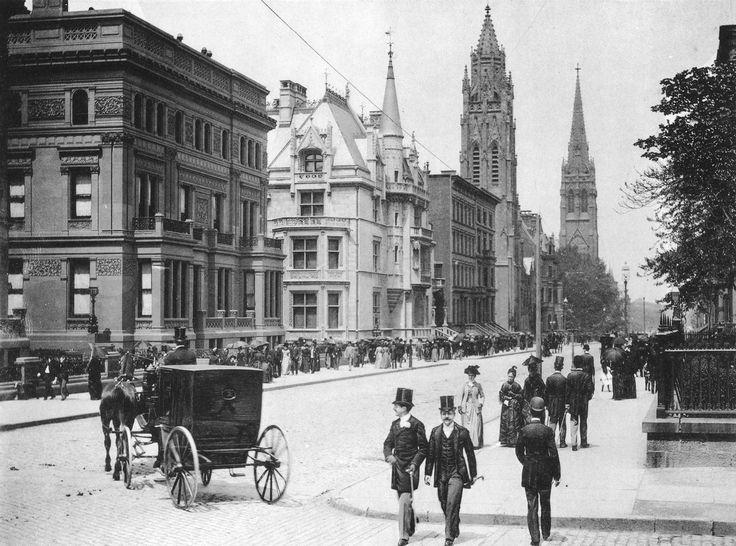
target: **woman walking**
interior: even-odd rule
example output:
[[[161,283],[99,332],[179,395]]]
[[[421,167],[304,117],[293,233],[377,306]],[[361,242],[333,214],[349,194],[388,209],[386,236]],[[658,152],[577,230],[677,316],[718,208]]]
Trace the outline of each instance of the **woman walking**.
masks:
[[[483,445],[483,427],[482,408],[485,400],[483,390],[481,384],[476,381],[476,377],[480,374],[478,365],[470,365],[463,371],[467,376],[468,380],[464,383],[459,405],[458,410],[461,416],[462,426],[468,429],[474,449],[480,449]]]
[[[499,394],[499,398],[501,405],[499,441],[502,447],[513,447],[516,445],[519,433],[523,425],[522,408],[523,395],[521,386],[515,381],[516,375],[516,366],[512,366],[507,373],[507,380],[501,387]]]

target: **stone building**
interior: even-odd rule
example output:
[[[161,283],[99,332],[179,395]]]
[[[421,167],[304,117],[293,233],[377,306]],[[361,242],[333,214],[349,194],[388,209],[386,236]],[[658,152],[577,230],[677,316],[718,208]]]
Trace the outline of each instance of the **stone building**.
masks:
[[[379,335],[408,337],[429,335],[434,241],[427,220],[428,197],[427,174],[420,166],[414,142],[406,146],[401,126],[392,60],[390,52],[382,112],[372,112],[365,121],[350,108],[348,91],[344,97],[327,87],[321,99],[309,101],[304,87],[292,81],[281,81],[280,95],[269,112],[278,125],[269,137],[269,230],[282,241],[287,258],[284,271],[283,298],[287,337],[356,339]]]
[[[129,346],[139,341],[171,342],[174,327],[188,327],[188,337],[200,348],[258,336],[278,340],[284,335],[280,316],[282,261],[281,243],[263,236],[266,225],[266,133],[275,125],[266,112],[267,88],[213,60],[205,48],[199,51],[122,9],[69,12],[60,0],[34,0],[32,13],[11,19],[9,41],[9,73],[13,103],[9,142],[10,226],[9,257],[11,307],[26,308],[27,332],[33,347],[85,347],[90,319],[96,318],[100,333],[109,329],[112,343]]]
[[[516,178],[515,123],[513,109],[514,90],[511,75],[506,70],[505,53],[498,43],[490,14],[490,8],[486,6],[486,13],[477,47],[471,51],[470,74],[467,65],[462,83],[463,111],[461,118],[461,137],[460,172],[462,177],[498,197],[499,201],[494,217],[495,221],[495,322],[509,330],[520,330],[520,288],[524,271],[520,246],[521,239],[520,210]]]
[[[579,69],[578,69],[573,110],[573,114],[567,159],[563,161],[560,194],[560,248],[571,246],[577,248],[580,253],[598,260],[597,194],[594,162],[590,155],[586,136],[580,87]]]
[[[495,225],[495,209],[500,199],[495,195],[457,175],[454,171],[443,171],[429,176],[429,193],[430,199],[429,218],[437,245],[435,252],[435,277],[445,279],[443,294],[444,309],[434,309],[438,326],[449,325],[452,329],[480,334],[503,333],[495,323]]]

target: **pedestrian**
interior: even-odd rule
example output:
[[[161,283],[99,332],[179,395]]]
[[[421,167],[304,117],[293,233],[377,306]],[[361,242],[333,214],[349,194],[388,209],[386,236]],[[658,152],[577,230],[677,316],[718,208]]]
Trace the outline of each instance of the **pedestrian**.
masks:
[[[59,370],[58,377],[60,385],[60,395],[62,401],[66,399],[69,395],[68,384],[70,372],[70,365],[66,356],[67,355],[62,355],[60,359],[59,366]]]
[[[555,433],[559,426],[559,448],[567,448],[566,439],[566,379],[561,372],[564,366],[564,356],[556,356],[554,363],[554,372],[546,379],[546,404],[548,412],[548,420],[549,426]]]
[[[349,371],[352,371],[352,369],[355,365],[356,355],[356,349],[352,342],[349,341],[345,350],[344,354],[347,361]]]
[[[291,357],[289,343],[283,345],[282,352],[282,361],[281,366],[283,375],[286,376],[291,374]]]
[[[120,364],[120,372],[117,380],[126,380],[131,381],[134,379],[135,367],[135,363],[132,355],[130,350],[126,350],[121,359]]]
[[[44,382],[45,391],[44,394],[44,400],[56,398],[53,386],[57,379],[59,368],[58,361],[50,357],[46,357],[46,363],[42,374],[42,378]]]
[[[604,392],[604,388],[607,388],[607,392],[611,392],[611,383],[612,385],[611,371],[609,368],[607,360],[602,357],[600,362],[602,373],[600,378],[601,384],[601,392]]]
[[[479,366],[475,365],[467,366],[464,371],[468,379],[464,384],[458,408],[458,412],[460,413],[463,427],[467,428],[474,448],[479,450],[483,445],[483,425],[482,410],[485,399],[483,389],[480,383],[475,380],[479,373]]]
[[[532,398],[539,397],[544,400],[546,396],[546,387],[539,372],[539,366],[543,361],[533,355],[531,355],[524,363],[528,368],[529,374],[525,380],[523,390],[524,403],[523,405],[524,423],[527,424],[531,422],[531,418],[529,404]]]
[[[90,400],[101,400],[102,386],[101,376],[103,369],[102,361],[95,355],[93,350],[90,356],[86,369],[86,373],[88,374],[88,391],[90,396]]]
[[[460,512],[463,489],[470,488],[476,476],[476,461],[470,432],[455,422],[454,396],[440,396],[440,413],[442,424],[434,428],[430,435],[427,460],[425,466],[425,484],[429,486],[431,477],[434,473],[434,485],[437,489],[438,498],[445,517],[445,546],[452,546],[454,539],[459,536]]]
[[[501,387],[499,394],[499,400],[501,404],[499,439],[501,446],[506,447],[512,447],[516,445],[519,433],[523,425],[522,407],[523,397],[522,387],[515,381],[516,375],[516,366],[512,366],[507,373],[507,380]]]
[[[544,400],[539,397],[535,397],[530,401],[531,423],[522,428],[516,448],[516,457],[523,466],[521,486],[525,488],[527,503],[527,521],[532,546],[538,546],[540,542],[540,517],[539,513],[541,505],[541,539],[548,541],[551,530],[551,509],[550,502],[552,481],[558,487],[561,476],[560,464],[553,431],[542,423],[544,416]]]
[[[591,379],[595,386],[595,372],[594,357],[590,353],[590,347],[588,343],[583,344],[583,349],[584,353],[581,356],[581,368],[584,372],[589,374]]]
[[[212,347],[210,351],[209,361],[209,365],[219,365],[220,363],[220,357],[218,353],[218,349],[216,347]]]
[[[580,447],[585,448],[589,447],[587,436],[587,428],[588,404],[594,393],[594,387],[589,375],[579,368],[580,363],[579,354],[573,360],[573,367],[568,375],[566,379],[566,408],[570,415],[571,440],[572,450],[577,452],[578,446],[578,429],[580,434]]]
[[[418,486],[420,465],[427,456],[428,446],[424,424],[410,414],[413,407],[413,390],[405,388],[398,388],[393,405],[394,413],[398,418],[392,422],[389,432],[384,442],[383,451],[385,460],[392,465],[391,488],[396,490],[399,502],[398,513],[399,540],[397,546],[405,546],[414,532],[415,524],[414,512],[411,504],[413,492]]]

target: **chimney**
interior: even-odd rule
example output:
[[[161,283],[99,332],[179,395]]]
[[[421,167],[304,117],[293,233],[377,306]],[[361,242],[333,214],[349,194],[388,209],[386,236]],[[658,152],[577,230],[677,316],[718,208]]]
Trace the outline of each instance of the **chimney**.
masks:
[[[298,83],[287,80],[281,80],[279,104],[279,125],[289,125],[292,118],[293,110],[301,104],[306,102],[306,88]]]
[[[720,27],[719,38],[719,46],[716,61],[717,63],[734,62],[736,61],[736,25],[724,25]]]
[[[34,17],[57,17],[68,11],[68,4],[67,0],[33,0],[31,16]]]

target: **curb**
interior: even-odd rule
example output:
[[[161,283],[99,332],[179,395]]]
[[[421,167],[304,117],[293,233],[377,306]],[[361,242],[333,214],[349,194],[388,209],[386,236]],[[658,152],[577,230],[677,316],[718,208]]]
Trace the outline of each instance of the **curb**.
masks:
[[[708,520],[666,519],[651,518],[632,516],[627,518],[615,517],[553,517],[552,522],[554,527],[573,529],[637,532],[672,534],[686,534],[716,536],[726,536],[736,534],[736,522],[724,522]],[[462,520],[464,524],[495,526],[520,526],[525,527],[527,523],[526,516],[506,514],[475,514],[461,513]],[[332,497],[326,500],[328,506],[348,514],[379,519],[396,520],[396,514],[378,510],[362,509],[348,503],[341,497]],[[435,523],[443,524],[445,520],[443,514],[439,512],[416,513],[418,522]]]
[[[0,432],[7,431],[36,426],[65,422],[74,420],[90,418],[99,416],[99,412],[89,412],[91,413],[77,414],[60,417],[44,419],[41,419],[33,421],[0,425]]]

